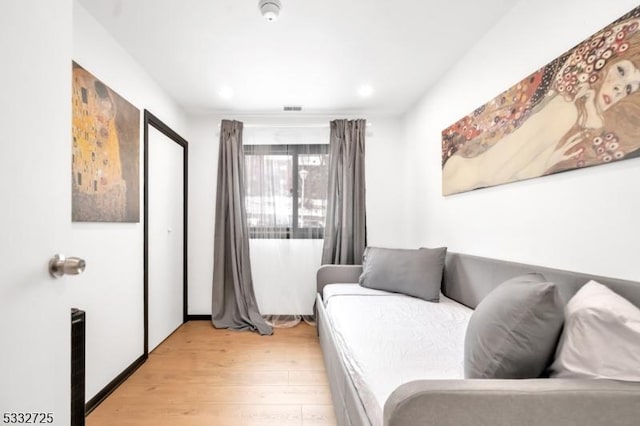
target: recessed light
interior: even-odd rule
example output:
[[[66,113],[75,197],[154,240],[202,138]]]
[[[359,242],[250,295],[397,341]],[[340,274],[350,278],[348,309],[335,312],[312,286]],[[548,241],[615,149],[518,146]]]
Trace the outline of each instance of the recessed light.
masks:
[[[373,94],[373,90],[372,86],[368,85],[363,85],[359,87],[358,91],[358,95],[362,97],[368,97],[372,95]]]
[[[229,99],[233,97],[234,93],[234,92],[232,88],[227,86],[223,86],[219,91],[219,96],[224,99]]]

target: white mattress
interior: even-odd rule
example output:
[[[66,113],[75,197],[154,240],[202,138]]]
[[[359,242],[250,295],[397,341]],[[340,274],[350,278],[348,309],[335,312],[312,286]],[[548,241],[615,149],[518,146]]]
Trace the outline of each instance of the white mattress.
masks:
[[[401,384],[418,379],[464,379],[463,362],[464,335],[472,310],[440,294],[440,303],[433,303],[403,295],[364,288],[356,284],[332,284],[324,287],[323,298],[328,315],[347,369],[359,394],[372,426],[381,426],[383,422],[383,406],[390,394]]]

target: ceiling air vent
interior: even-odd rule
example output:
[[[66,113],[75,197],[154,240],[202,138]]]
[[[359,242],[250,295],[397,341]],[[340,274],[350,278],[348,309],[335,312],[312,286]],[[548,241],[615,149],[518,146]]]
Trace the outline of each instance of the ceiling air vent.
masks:
[[[302,106],[284,106],[283,109],[285,111],[302,111]]]

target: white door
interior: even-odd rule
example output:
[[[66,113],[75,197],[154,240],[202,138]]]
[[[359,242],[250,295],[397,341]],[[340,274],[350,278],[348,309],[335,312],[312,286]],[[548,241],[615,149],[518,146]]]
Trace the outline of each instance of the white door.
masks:
[[[183,323],[183,273],[184,269],[183,258],[184,217],[183,212],[183,168],[184,148],[150,125],[148,132],[148,261],[149,352],[151,351]]]
[[[0,111],[2,132],[0,138],[0,258],[2,262],[2,274],[0,280],[0,423],[27,421],[10,413],[45,413],[39,420],[52,413],[44,422],[52,420],[54,425],[68,425],[70,421],[70,322],[71,294],[77,286],[86,285],[82,276],[66,277],[55,280],[49,276],[47,266],[50,256],[59,252],[69,255],[83,255],[73,251],[71,241],[71,2],[40,1],[3,3],[0,21],[0,54],[4,65],[0,74]]]

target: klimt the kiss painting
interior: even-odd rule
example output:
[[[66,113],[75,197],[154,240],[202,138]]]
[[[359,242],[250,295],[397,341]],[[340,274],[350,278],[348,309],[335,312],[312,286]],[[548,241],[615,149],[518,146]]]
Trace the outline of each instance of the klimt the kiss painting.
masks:
[[[73,62],[72,105],[72,222],[139,222],[139,200],[140,196],[139,183],[139,155],[140,113],[138,109],[77,63]]]

